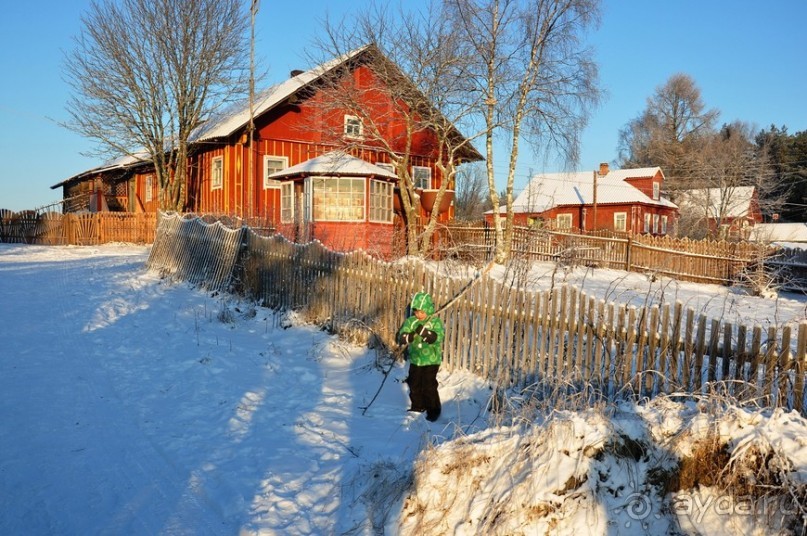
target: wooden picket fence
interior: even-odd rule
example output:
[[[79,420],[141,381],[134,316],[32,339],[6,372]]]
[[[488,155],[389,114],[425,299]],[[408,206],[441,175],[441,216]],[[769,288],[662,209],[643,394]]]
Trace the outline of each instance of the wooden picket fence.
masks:
[[[735,242],[620,234],[608,233],[584,234],[540,228],[515,227],[513,231],[513,254],[527,260],[551,261],[586,266],[607,268],[669,276],[680,280],[702,283],[728,284],[747,283],[759,278],[764,267],[764,261],[775,251],[765,245],[749,242]],[[449,225],[439,231],[439,249],[447,255],[479,264],[491,258],[494,244],[493,229],[484,225]]]
[[[771,267],[774,275],[775,285],[779,290],[793,291],[807,293],[807,249],[779,248],[774,254],[767,258],[765,262],[766,266]]]
[[[599,300],[569,285],[541,292],[505,285],[490,276],[451,277],[432,271],[422,261],[409,259],[393,263],[382,262],[361,252],[335,253],[316,243],[295,245],[280,237],[262,237],[245,227],[235,230],[175,216],[162,218],[147,266],[169,276],[218,290],[234,289],[270,308],[296,311],[332,331],[393,348],[395,334],[404,317],[406,306],[415,291],[430,291],[438,306],[460,296],[441,316],[446,326],[444,361],[446,368],[471,371],[501,387],[552,386],[609,398],[620,396],[654,396],[661,393],[697,394],[718,391],[765,406],[781,406],[805,411],[805,365],[807,361],[807,322],[777,327],[735,325],[711,319],[679,303],[639,308]]]
[[[152,247],[146,264],[149,269],[157,271],[164,277],[187,281],[195,285],[212,290],[226,290],[231,284],[245,227],[239,227],[235,229],[229,228],[220,222],[209,224],[198,218],[184,218],[177,215],[167,216],[161,215],[157,236]]]
[[[62,214],[53,212],[38,213],[33,211],[27,211],[20,213],[12,213],[8,211],[0,211],[0,243],[17,243],[47,245],[94,245],[111,242],[121,242],[145,244],[154,242],[157,215],[153,213],[127,213],[111,212]]]

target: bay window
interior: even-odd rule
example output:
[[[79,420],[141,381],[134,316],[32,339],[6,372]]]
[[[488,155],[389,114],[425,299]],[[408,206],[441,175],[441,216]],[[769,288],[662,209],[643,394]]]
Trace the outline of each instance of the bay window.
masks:
[[[393,212],[393,184],[376,180],[370,180],[369,221],[376,222],[388,223],[392,222]]]
[[[365,221],[365,179],[348,177],[311,177],[306,179],[311,191],[311,214],[313,221]]]
[[[294,219],[294,182],[283,182],[281,185],[281,223],[293,223]]]

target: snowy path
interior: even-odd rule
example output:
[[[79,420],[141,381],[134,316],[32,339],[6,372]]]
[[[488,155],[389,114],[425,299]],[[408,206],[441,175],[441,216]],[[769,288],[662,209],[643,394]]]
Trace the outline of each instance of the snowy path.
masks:
[[[406,412],[406,393],[400,381],[406,370],[398,367],[366,417],[360,413],[379,385],[381,374],[372,368],[373,353],[347,345],[312,327],[281,328],[276,315],[177,285],[162,284],[141,269],[148,253],[146,248],[39,248],[7,246],[0,247],[0,293],[4,303],[0,324],[0,410],[3,432],[0,436],[0,534],[332,534],[346,531],[367,520],[366,474],[385,466],[404,473],[430,434],[447,435],[453,427],[448,420],[466,423],[479,413],[477,386],[466,376],[443,377],[446,417],[433,425]]]

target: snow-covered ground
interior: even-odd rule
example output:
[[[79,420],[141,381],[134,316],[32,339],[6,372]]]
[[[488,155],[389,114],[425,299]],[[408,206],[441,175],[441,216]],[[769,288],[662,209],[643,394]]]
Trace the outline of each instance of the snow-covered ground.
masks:
[[[406,411],[405,366],[394,367],[377,400],[363,412],[383,381],[374,351],[349,345],[310,325],[234,299],[163,281],[143,268],[149,248],[136,246],[62,247],[0,245],[0,535],[173,534],[663,534],[668,533],[771,534],[782,512],[799,522],[785,527],[803,534],[804,487],[807,483],[807,422],[797,414],[724,408],[717,399],[683,403],[664,398],[645,405],[600,406],[576,411],[544,408],[511,416],[487,412],[490,389],[471,374],[440,372],[444,414],[436,424]],[[661,298],[677,299],[763,323],[804,320],[807,297],[794,295],[767,301],[719,288],[668,282],[657,289],[646,276],[594,270],[562,275],[621,301]],[[771,498],[766,508],[748,511],[749,498],[719,491],[719,468],[694,491],[660,485],[685,468],[702,443],[716,437],[725,446],[724,475],[734,474],[761,457],[766,463],[755,475],[769,474],[797,500]],[[536,284],[547,279],[546,265],[527,278]]]

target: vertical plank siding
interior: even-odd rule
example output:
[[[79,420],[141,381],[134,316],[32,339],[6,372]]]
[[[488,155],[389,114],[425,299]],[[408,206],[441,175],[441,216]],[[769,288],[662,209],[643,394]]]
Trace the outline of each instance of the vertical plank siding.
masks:
[[[229,229],[222,225],[168,216],[161,219],[147,267],[172,278],[186,280],[209,289],[233,289],[269,308],[297,311],[311,321],[358,342],[370,342],[392,348],[411,296],[422,289],[433,294],[437,307],[459,296],[440,316],[445,323],[444,366],[451,370],[468,370],[503,388],[564,389],[571,392],[590,391],[602,396],[651,397],[660,394],[723,392],[767,406],[784,406],[805,412],[805,366],[807,362],[807,322],[779,327],[733,325],[701,315],[677,302],[640,308],[595,299],[569,285],[536,292],[507,285],[486,274],[474,280],[440,276],[419,260],[407,258],[392,263],[380,261],[360,251],[347,254],[331,252],[316,242],[304,245],[290,243],[280,236],[263,237],[244,227]]]

